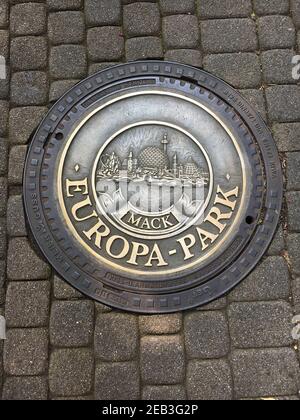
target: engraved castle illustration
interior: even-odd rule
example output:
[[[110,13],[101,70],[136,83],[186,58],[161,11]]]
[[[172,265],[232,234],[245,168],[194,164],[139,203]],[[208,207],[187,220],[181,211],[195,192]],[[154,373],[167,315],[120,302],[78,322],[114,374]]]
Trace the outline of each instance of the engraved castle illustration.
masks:
[[[180,161],[177,152],[169,159],[168,146],[170,142],[166,133],[161,141],[161,147],[153,146],[149,146],[142,150],[137,157],[131,149],[127,157],[123,161],[115,151],[110,154],[105,154],[101,157],[97,175],[97,179],[109,178],[113,178],[117,179],[124,178],[136,180],[140,179],[153,180],[163,179],[170,180],[175,180],[183,182],[188,182],[207,185],[209,181],[209,173],[204,169],[199,167],[191,157],[185,162]]]

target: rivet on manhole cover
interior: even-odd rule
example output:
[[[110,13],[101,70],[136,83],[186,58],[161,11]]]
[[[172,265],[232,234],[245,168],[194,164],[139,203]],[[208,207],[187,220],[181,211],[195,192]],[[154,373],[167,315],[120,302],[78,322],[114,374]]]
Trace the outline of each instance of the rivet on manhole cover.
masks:
[[[252,270],[266,250],[275,231],[280,213],[282,197],[282,178],[280,162],[272,137],[262,120],[240,94],[222,81],[203,71],[179,64],[160,62],[140,62],[119,66],[91,77],[78,85],[56,103],[35,134],[27,159],[24,189],[27,214],[34,236],[45,255],[59,274],[80,291],[105,304],[126,310],[148,313],[173,312],[202,305],[222,295],[236,285]]]

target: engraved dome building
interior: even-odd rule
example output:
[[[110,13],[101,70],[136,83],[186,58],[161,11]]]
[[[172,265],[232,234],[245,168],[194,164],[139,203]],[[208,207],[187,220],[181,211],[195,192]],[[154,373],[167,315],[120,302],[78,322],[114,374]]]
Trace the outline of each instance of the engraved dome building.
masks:
[[[157,147],[148,147],[142,151],[139,157],[139,163],[142,168],[161,169],[168,168],[169,166],[169,161],[168,157],[164,152],[164,151]]]
[[[142,169],[150,169],[151,171],[155,170],[160,171],[164,169],[168,169],[170,164],[167,152],[167,147],[169,142],[166,134],[165,134],[162,141],[163,149],[158,148],[160,147],[151,146],[144,149],[141,153],[139,157],[139,163]]]
[[[193,176],[197,174],[198,174],[199,170],[198,166],[195,163],[192,159],[193,158],[189,158],[189,160],[187,164],[186,163],[184,170],[185,168],[185,174],[189,176]]]

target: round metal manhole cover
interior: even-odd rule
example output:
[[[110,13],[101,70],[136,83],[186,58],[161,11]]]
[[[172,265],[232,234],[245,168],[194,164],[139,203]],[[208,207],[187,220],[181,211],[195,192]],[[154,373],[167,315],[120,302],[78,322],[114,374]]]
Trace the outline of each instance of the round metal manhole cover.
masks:
[[[102,303],[125,310],[147,313],[173,312],[202,305],[224,294],[240,282],[253,268],[265,252],[274,234],[280,214],[282,199],[282,178],[280,162],[272,137],[262,120],[239,93],[222,81],[203,71],[179,64],[163,62],[138,62],[115,67],[97,74],[81,82],[55,104],[37,131],[31,144],[26,166],[24,191],[27,214],[34,236],[43,252],[58,273],[80,291]]]

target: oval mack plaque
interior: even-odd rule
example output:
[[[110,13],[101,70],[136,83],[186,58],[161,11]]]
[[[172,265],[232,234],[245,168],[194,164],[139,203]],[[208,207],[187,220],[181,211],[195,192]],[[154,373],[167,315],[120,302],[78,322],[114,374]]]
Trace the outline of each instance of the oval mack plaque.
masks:
[[[237,91],[219,79],[201,70],[175,63],[148,61],[121,65],[96,74],[78,84],[54,105],[35,134],[27,159],[24,189],[27,214],[35,238],[43,252],[57,272],[73,286],[99,302],[125,310],[147,313],[173,312],[202,305],[221,296],[240,282],[255,266],[266,250],[275,232],[282,204],[282,178],[280,161],[271,135],[261,118]]]

